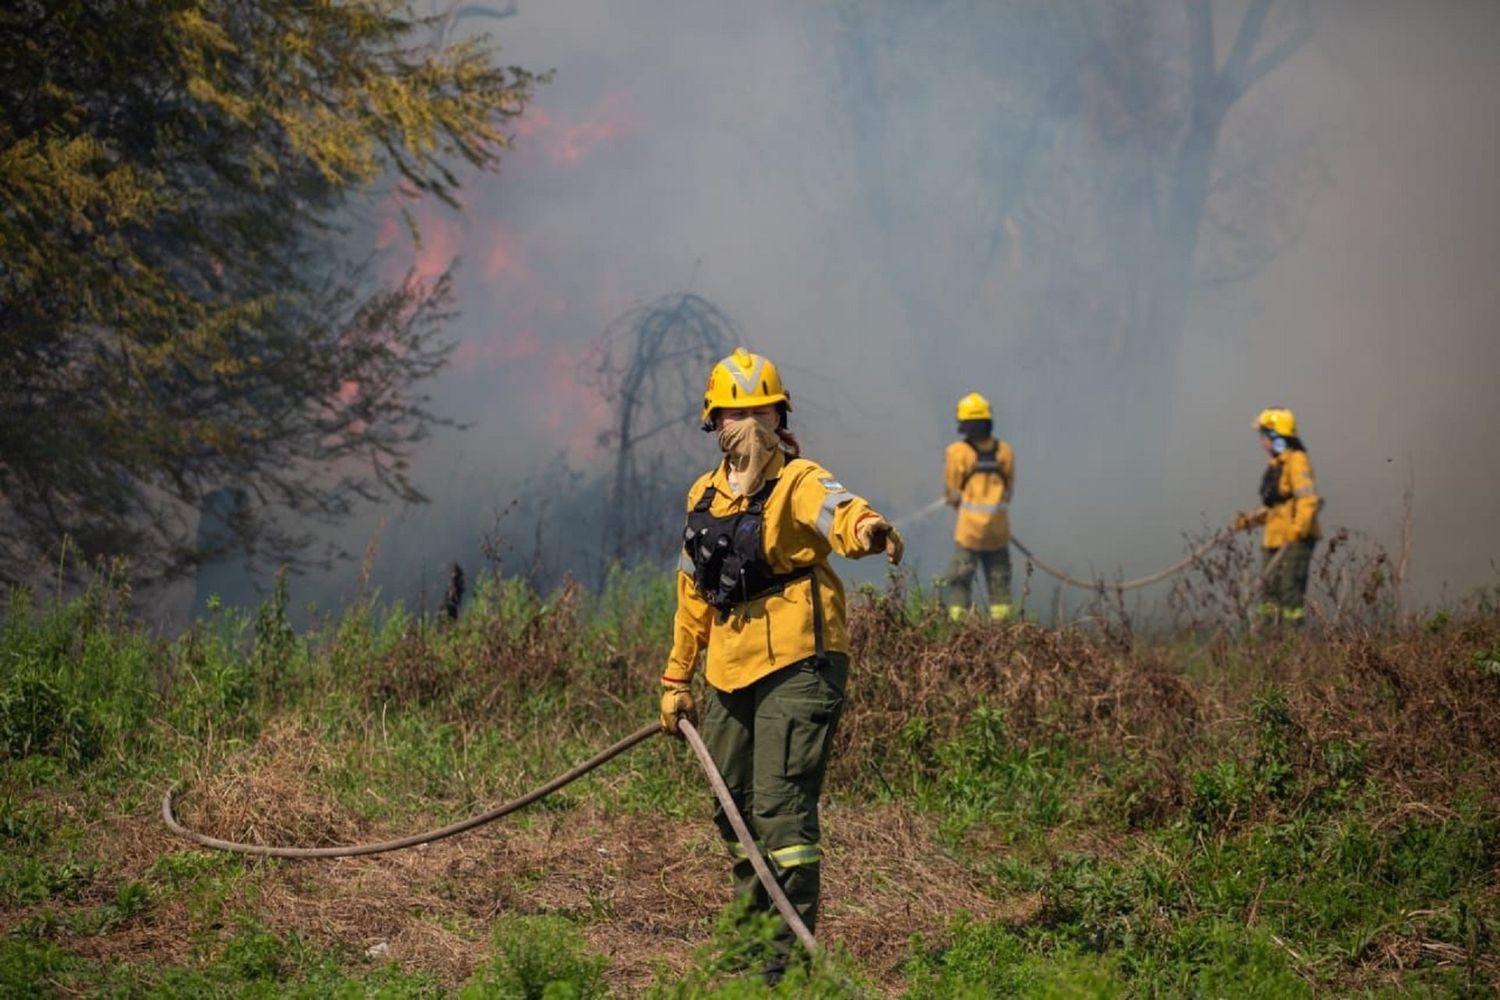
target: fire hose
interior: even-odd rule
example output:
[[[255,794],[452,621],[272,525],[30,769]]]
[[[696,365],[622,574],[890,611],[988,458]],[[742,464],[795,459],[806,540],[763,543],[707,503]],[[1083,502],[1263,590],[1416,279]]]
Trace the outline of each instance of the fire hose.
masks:
[[[1203,544],[1191,551],[1187,557],[1162,570],[1135,579],[1119,581],[1107,581],[1102,578],[1087,580],[1074,577],[1043,562],[1015,536],[1011,536],[1011,542],[1032,564],[1062,582],[1076,587],[1098,591],[1113,590],[1123,591],[1144,587],[1161,581],[1185,569],[1199,561],[1208,552],[1232,538],[1232,532],[1219,532]]]
[[[299,847],[243,843],[209,836],[184,827],[175,814],[175,801],[180,785],[174,784],[163,794],[162,819],[171,832],[202,847],[247,855],[291,859],[327,859],[374,855],[428,844],[492,823],[549,795],[661,731],[659,724],[653,721],[585,761],[519,797],[475,816],[435,829],[395,839],[362,844],[321,847]],[[817,952],[817,943],[776,880],[695,727],[687,720],[679,720],[678,727],[702,768],[713,791],[770,899],[809,954]],[[1232,533],[1221,531],[1177,563],[1147,576],[1125,581],[1082,580],[1043,563],[1014,535],[1010,540],[1034,565],[1066,584],[1097,591],[1134,589],[1156,583],[1197,562],[1210,550],[1232,538]],[[896,521],[898,525],[920,519],[943,505],[940,499]],[[1280,561],[1284,548],[1263,568],[1262,578],[1268,576]]]
[[[1009,540],[1034,566],[1063,583],[1079,588],[1099,592],[1132,590],[1158,583],[1195,564],[1215,548],[1230,541],[1236,532],[1230,531],[1219,531],[1202,544],[1193,549],[1185,558],[1159,571],[1130,580],[1110,581],[1100,577],[1085,579],[1073,576],[1042,561],[1013,533]],[[893,521],[898,528],[921,520],[945,505],[945,499],[939,498],[921,508]],[[1261,580],[1267,579],[1279,564],[1285,551],[1283,546],[1261,571]]]
[[[247,855],[294,859],[324,859],[374,855],[431,843],[491,823],[551,794],[604,763],[662,731],[658,723],[652,722],[555,778],[517,798],[480,814],[436,829],[396,839],[355,845],[320,847],[296,847],[242,843],[213,837],[185,828],[175,815],[176,783],[165,792],[162,802],[162,817],[167,827],[176,835],[204,847]],[[816,941],[778,884],[693,723],[680,719],[677,726],[702,767],[717,798],[770,899],[810,956],[817,951]]]

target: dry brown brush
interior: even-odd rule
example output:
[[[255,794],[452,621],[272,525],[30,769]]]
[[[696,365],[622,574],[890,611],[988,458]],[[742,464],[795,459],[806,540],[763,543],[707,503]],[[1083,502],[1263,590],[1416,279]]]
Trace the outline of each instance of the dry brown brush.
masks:
[[[1413,624],[1398,630],[1290,630],[1264,638],[1137,639],[1125,646],[1115,636],[1078,626],[1050,629],[1027,623],[946,625],[935,607],[914,619],[896,595],[864,601],[851,614],[854,669],[834,767],[839,783],[869,786],[868,762],[884,756],[916,719],[932,743],[954,739],[980,705],[1004,714],[1008,737],[1019,747],[1065,743],[1082,759],[1131,758],[1151,779],[1154,811],[1188,799],[1191,771],[1225,757],[1248,759],[1255,754],[1266,719],[1253,708],[1271,692],[1286,702],[1284,733],[1295,770],[1329,775],[1328,753],[1358,746],[1365,775],[1414,800],[1450,801],[1462,786],[1495,796],[1500,788],[1500,668],[1487,667],[1500,643],[1500,616],[1479,613],[1440,627]]]

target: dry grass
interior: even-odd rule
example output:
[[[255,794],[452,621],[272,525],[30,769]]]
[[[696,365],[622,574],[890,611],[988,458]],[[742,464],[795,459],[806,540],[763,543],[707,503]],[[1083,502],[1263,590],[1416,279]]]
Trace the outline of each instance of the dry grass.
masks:
[[[644,815],[609,815],[587,807],[563,813],[534,813],[519,825],[497,825],[454,840],[377,858],[298,863],[255,861],[223,911],[250,913],[267,929],[360,956],[382,943],[398,965],[460,984],[487,953],[488,926],[501,914],[557,913],[580,919],[589,947],[609,957],[611,984],[626,996],[641,990],[663,970],[685,971],[729,898],[727,864],[710,823],[706,791],[700,814],[681,823]],[[1151,651],[1129,651],[1076,630],[1048,631],[1025,625],[960,629],[935,642],[871,606],[855,615],[856,659],[861,663],[833,780],[850,777],[876,745],[890,741],[919,705],[926,718],[958,724],[979,702],[1004,708],[1018,740],[1066,735],[1081,746],[1132,751],[1161,781],[1162,810],[1182,801],[1189,765],[1244,739],[1247,690],[1232,677],[1191,684]],[[1361,638],[1301,640],[1269,656],[1308,748],[1335,737],[1369,742],[1373,767],[1408,799],[1399,809],[1438,815],[1448,808],[1458,759],[1494,790],[1500,714],[1494,679],[1465,668],[1467,651],[1495,640],[1500,631],[1490,623],[1443,634],[1415,633],[1394,643]],[[898,962],[914,932],[938,940],[959,910],[983,918],[1025,923],[1041,905],[1036,897],[998,899],[984,879],[938,847],[930,822],[899,807],[839,808],[826,815],[825,909],[819,933],[844,948],[893,996],[902,988]],[[191,778],[183,819],[204,833],[253,842],[311,845],[347,843],[406,832],[375,830],[320,791],[319,772],[330,767],[329,751],[312,732],[284,720],[268,727],[251,749]],[[182,900],[167,899],[113,932],[72,943],[87,958],[184,963],[205,929]],[[186,848],[163,831],[151,809],[99,826],[100,861],[110,875],[76,905],[98,905],[119,881],[142,877],[157,857]],[[1421,936],[1394,932],[1373,943],[1366,964],[1373,979],[1419,958]]]
[[[825,812],[825,893],[819,936],[846,950],[890,996],[903,989],[899,966],[913,933],[939,942],[958,912],[1016,924],[1032,922],[1043,904],[1034,896],[1005,897],[972,865],[943,851],[932,820],[895,805],[870,806],[876,770],[919,720],[929,748],[956,737],[981,704],[1002,712],[1008,740],[1022,747],[1065,743],[1082,761],[1130,761],[1128,826],[1146,826],[1183,812],[1194,771],[1226,756],[1244,758],[1256,753],[1255,701],[1270,684],[1286,699],[1291,757],[1299,773],[1323,774],[1328,745],[1337,741],[1365,746],[1365,780],[1380,782],[1394,805],[1379,822],[1451,816],[1459,792],[1485,795],[1488,809],[1500,808],[1500,679],[1476,664],[1475,651],[1500,649],[1500,618],[1476,614],[1441,628],[1410,627],[1395,633],[1318,629],[1245,641],[1216,633],[1200,644],[1154,644],[1132,636],[1127,624],[1046,629],[1025,623],[952,627],[933,619],[911,620],[896,595],[856,605],[851,616],[854,669],[829,781],[835,804]],[[148,908],[104,933],[69,935],[65,947],[85,958],[178,967],[211,957],[239,918],[347,956],[351,969],[388,960],[456,986],[490,953],[489,929],[500,916],[550,913],[577,918],[589,948],[609,958],[609,982],[622,995],[634,995],[662,974],[689,970],[729,897],[728,863],[709,818],[708,791],[695,783],[681,792],[699,802],[683,820],[582,806],[561,811],[539,810],[458,838],[389,856],[333,861],[248,861],[245,877],[226,879],[228,896],[207,909],[187,891],[163,889]],[[330,793],[323,777],[348,765],[296,715],[274,714],[251,747],[225,757],[219,747],[204,748],[190,767],[179,814],[188,826],[226,839],[306,846],[345,844],[404,834],[365,820]],[[436,716],[463,702],[483,709],[460,723],[506,726],[512,689],[566,687],[577,641],[572,600],[564,594],[549,620],[537,614],[521,625],[486,619],[450,641],[417,631],[371,666],[362,691],[371,701],[432,705]],[[171,837],[158,820],[154,787],[87,827],[85,841],[101,872],[77,897],[0,913],[0,933],[50,912],[54,920],[101,907],[127,882],[145,880],[162,856],[197,850]],[[1371,941],[1357,964],[1359,984],[1387,984],[1415,962],[1457,961],[1415,915]],[[658,665],[644,651],[611,659],[598,687],[575,694],[619,706],[636,704]],[[1119,827],[1058,829],[1053,846],[1108,857],[1126,836]],[[965,854],[990,860],[1008,848],[1002,832],[980,827],[964,844]],[[79,791],[45,800],[46,810],[73,818],[88,814]],[[571,738],[588,713],[573,705],[554,725]],[[415,825],[437,825],[451,817],[415,816]]]
[[[254,844],[292,844],[317,847],[351,843],[366,839],[367,826],[332,802],[316,776],[334,767],[329,749],[313,732],[283,718],[268,725],[251,747],[222,761],[198,763],[184,778],[189,788],[194,830],[213,836]]]
[[[463,982],[488,953],[488,928],[500,915],[561,914],[578,920],[589,948],[609,957],[609,982],[622,995],[635,995],[665,971],[686,972],[730,899],[728,861],[710,820],[707,789],[692,788],[703,804],[699,814],[681,822],[645,815],[608,814],[589,807],[557,813],[533,813],[517,826],[502,823],[426,847],[369,858],[300,862],[251,860],[210,922],[184,898],[167,896],[114,931],[70,940],[68,946],[86,959],[174,965],[188,963],[219,937],[214,925],[247,915],[268,931],[332,949],[376,965],[389,959],[408,971],[430,973],[449,986]],[[849,951],[891,996],[902,989],[897,963],[914,932],[937,941],[960,910],[986,920],[1023,921],[1039,907],[1036,898],[997,899],[984,879],[937,847],[930,822],[899,807],[864,809],[829,809],[825,821],[825,903],[819,935]],[[181,801],[181,819],[192,828],[238,840],[301,844],[347,842],[406,831],[369,830],[356,816],[314,793],[327,754],[312,733],[284,721],[221,770],[201,778]],[[81,911],[106,902],[121,883],[144,878],[157,860],[172,852],[196,851],[167,833],[151,807],[110,818],[91,831],[103,875],[71,907]],[[35,908],[8,914],[5,930],[35,914]],[[55,899],[46,908],[66,916]]]
[[[1186,800],[1191,769],[1254,747],[1256,725],[1250,708],[1259,694],[1272,687],[1284,693],[1305,754],[1336,739],[1368,747],[1369,776],[1436,810],[1463,786],[1486,788],[1500,804],[1500,677],[1475,666],[1475,651],[1500,648],[1500,617],[1479,615],[1440,629],[1413,627],[1394,635],[1314,630],[1273,635],[1262,641],[1184,649],[1075,628],[1052,630],[1022,623],[996,627],[977,623],[955,630],[933,630],[931,621],[907,622],[891,600],[856,607],[851,623],[856,671],[834,763],[834,780],[844,783],[868,782],[867,761],[883,757],[913,718],[925,719],[934,741],[952,738],[980,704],[1003,711],[1012,740],[1028,746],[1063,739],[1081,755],[1127,756],[1145,768],[1155,801],[1141,806],[1159,814]],[[1181,665],[1187,655],[1207,660],[1207,677],[1192,681]]]

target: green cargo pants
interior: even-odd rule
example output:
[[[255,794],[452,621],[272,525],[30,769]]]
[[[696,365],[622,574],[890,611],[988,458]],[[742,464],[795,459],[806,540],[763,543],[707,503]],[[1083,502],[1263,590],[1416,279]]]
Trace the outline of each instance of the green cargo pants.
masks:
[[[955,551],[945,578],[944,596],[951,617],[958,618],[967,612],[971,598],[972,581],[977,569],[982,565],[990,604],[991,619],[1003,620],[1009,617],[1011,598],[1010,589],[1012,572],[1009,546],[996,550],[982,552],[969,549],[955,543]]]
[[[815,930],[820,884],[821,853],[818,802],[836,726],[841,712],[849,660],[844,653],[831,652],[794,663],[739,691],[726,692],[709,687],[703,722],[703,739],[778,882],[810,931]],[[714,817],[733,859],[733,879],[736,898],[747,898],[750,912],[770,912],[780,924],[775,943],[779,952],[789,954],[795,937],[790,928],[779,918],[721,807]]]
[[[1263,580],[1265,599],[1258,610],[1265,617],[1280,617],[1291,622],[1300,623],[1304,617],[1304,604],[1313,553],[1317,539],[1303,539],[1284,546],[1285,554],[1268,577]],[[1281,549],[1262,548],[1261,568],[1263,573]]]

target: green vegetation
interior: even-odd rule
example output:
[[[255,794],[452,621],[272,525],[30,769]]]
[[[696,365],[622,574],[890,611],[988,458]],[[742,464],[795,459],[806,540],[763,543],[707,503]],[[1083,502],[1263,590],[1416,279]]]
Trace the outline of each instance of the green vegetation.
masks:
[[[566,998],[580,1000],[606,996],[607,992],[603,971],[606,963],[603,958],[586,954],[579,934],[565,919],[543,916],[499,921],[495,927],[493,957],[483,962],[460,993],[464,1000],[488,1000],[495,997],[516,998]]]
[[[271,862],[200,851],[170,837],[157,816],[162,790],[182,780],[181,817],[198,829],[236,839],[315,845],[375,839],[445,823],[526,791],[648,720],[673,598],[669,580],[645,570],[614,572],[599,596],[571,586],[544,596],[515,579],[484,579],[456,623],[364,601],[301,632],[291,627],[285,585],[252,614],[218,609],[177,636],[152,636],[130,618],[121,582],[105,573],[77,598],[51,604],[12,590],[0,626],[0,992],[9,995],[675,997],[767,995],[755,972],[759,929],[727,914],[727,877],[701,777],[678,743],[655,739],[507,822],[422,851],[336,864]],[[856,669],[828,792],[827,959],[789,975],[782,996],[1474,996],[1500,989],[1500,797],[1499,620],[1489,608],[1451,611],[1442,623],[1218,640],[1208,659],[1191,637],[947,623],[916,594],[864,592],[852,617]]]
[[[0,336],[7,364],[0,389],[0,580],[27,579],[37,561],[70,545],[88,557],[126,555],[138,577],[155,577],[231,551],[302,559],[307,543],[278,528],[268,506],[337,517],[358,497],[420,496],[405,467],[410,447],[446,421],[416,388],[441,367],[451,349],[440,328],[452,309],[449,274],[382,275],[364,257],[371,216],[415,234],[422,198],[456,206],[462,183],[477,170],[495,170],[509,142],[506,127],[529,100],[536,80],[522,69],[501,66],[487,38],[442,43],[442,13],[423,17],[407,0],[124,0],[108,3],[14,0],[0,7]],[[195,532],[183,506],[217,520],[217,531]]]

